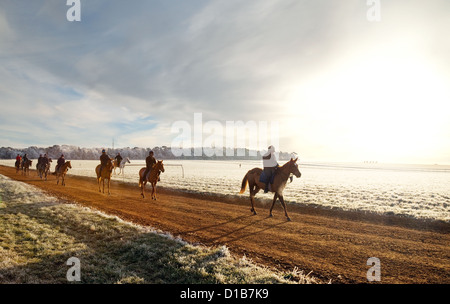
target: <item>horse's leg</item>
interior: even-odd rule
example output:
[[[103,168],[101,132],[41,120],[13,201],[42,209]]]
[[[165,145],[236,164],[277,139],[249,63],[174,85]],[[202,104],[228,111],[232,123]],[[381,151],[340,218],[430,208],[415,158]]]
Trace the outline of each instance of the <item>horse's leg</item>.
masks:
[[[278,195],[276,192],[274,195],[273,202],[270,209],[270,213],[269,216],[271,217],[273,216],[272,213],[273,208],[278,197]]]
[[[145,186],[147,182],[148,181],[142,181],[141,186],[141,194],[142,198],[145,198],[144,191]]]
[[[251,193],[250,195],[251,207],[250,211],[255,215],[257,215],[256,211],[254,207],[254,197]]]
[[[285,205],[284,199],[282,195],[280,195],[278,196],[283,207],[285,212],[285,215],[288,221],[291,221],[290,217],[288,216],[286,204]]]
[[[250,197],[251,207],[250,211],[255,215],[257,215],[256,211],[254,207],[254,197],[256,194],[255,189],[257,186],[253,184],[252,183],[249,187]]]
[[[152,198],[155,200],[157,200],[156,195],[156,183],[152,183]]]
[[[110,177],[108,180],[108,195],[112,194],[110,192]]]

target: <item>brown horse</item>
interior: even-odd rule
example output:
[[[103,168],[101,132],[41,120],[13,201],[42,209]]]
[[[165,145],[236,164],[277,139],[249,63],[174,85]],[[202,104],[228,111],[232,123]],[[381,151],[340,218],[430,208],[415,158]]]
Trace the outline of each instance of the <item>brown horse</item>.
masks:
[[[57,179],[57,186],[59,183],[59,179],[61,176],[62,180],[62,186],[65,186],[65,175],[66,175],[69,168],[71,169],[72,168],[71,163],[70,161],[66,161],[63,165],[61,165],[55,173],[56,173]]]
[[[95,171],[97,175],[97,179],[99,188],[99,192],[101,192],[100,182],[102,182],[103,186],[103,193],[105,193],[105,180],[108,180],[108,195],[110,195],[110,185],[112,173],[114,167],[113,163],[113,159],[110,159],[102,169],[101,173],[100,170],[101,165],[98,165],[95,170]]]
[[[152,168],[149,174],[147,174],[147,178],[144,178],[143,175],[145,171],[146,168],[144,168],[140,169],[139,174],[140,179],[139,180],[139,187],[141,187],[141,194],[144,199],[144,189],[147,182],[150,182],[152,186],[152,199],[156,201],[156,185],[159,179],[160,174],[165,171],[162,159],[152,166]]]
[[[32,160],[28,160],[26,161],[22,161],[21,163],[22,175],[29,175],[29,168],[30,168],[32,164]]]
[[[295,175],[298,179],[302,176],[298,168],[297,157],[295,160],[291,158],[291,160],[282,166],[277,169],[275,176],[273,180],[273,184],[270,185],[271,187],[270,191],[275,193],[270,211],[270,217],[272,217],[272,210],[278,197],[284,209],[285,215],[288,221],[290,221],[287,211],[283,196],[283,191],[291,174]],[[260,176],[263,170],[259,168],[255,168],[248,171],[244,177],[242,182],[240,194],[244,193],[248,183],[249,187],[251,206],[251,211],[256,216],[256,212],[254,206],[254,197],[260,190],[265,188],[265,184],[259,181],[260,180]]]

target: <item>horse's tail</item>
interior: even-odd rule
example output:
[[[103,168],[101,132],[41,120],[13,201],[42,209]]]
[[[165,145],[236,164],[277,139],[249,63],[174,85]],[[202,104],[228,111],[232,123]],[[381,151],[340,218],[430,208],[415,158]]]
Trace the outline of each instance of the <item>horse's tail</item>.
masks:
[[[142,187],[143,181],[143,179],[141,175],[143,172],[141,174],[142,168],[139,172],[139,187]]]
[[[248,172],[244,177],[242,181],[241,187],[240,194],[243,194],[245,192],[247,184],[248,184]]]

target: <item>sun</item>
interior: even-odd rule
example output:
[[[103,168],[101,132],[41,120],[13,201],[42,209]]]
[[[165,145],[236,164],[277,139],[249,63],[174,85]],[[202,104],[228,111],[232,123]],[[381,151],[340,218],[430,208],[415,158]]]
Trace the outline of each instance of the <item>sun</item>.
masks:
[[[449,119],[450,107],[449,90],[444,77],[424,58],[413,53],[409,54],[393,52],[378,52],[347,61],[324,71],[318,76],[298,86],[290,97],[289,107],[298,109],[294,119],[297,130],[300,123],[308,133],[307,137],[311,140],[320,140],[323,144],[350,156],[383,161],[409,161],[415,158],[425,158],[431,156],[439,150],[445,137],[449,130]]]

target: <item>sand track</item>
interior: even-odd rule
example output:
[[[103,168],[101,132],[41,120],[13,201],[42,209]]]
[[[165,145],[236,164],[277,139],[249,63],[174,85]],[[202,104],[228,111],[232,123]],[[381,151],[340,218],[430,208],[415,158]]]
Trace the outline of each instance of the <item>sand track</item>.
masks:
[[[150,200],[150,186],[147,186],[147,198],[141,199],[139,186],[115,181],[111,183],[111,196],[99,193],[95,178],[73,176],[69,175],[66,179],[66,187],[56,185],[56,179],[51,175],[46,183],[38,178],[35,171],[31,171],[29,176],[23,176],[15,173],[15,168],[0,166],[0,174],[34,185],[57,197],[118,216],[123,219],[143,225],[147,225],[167,231],[192,243],[199,243],[210,246],[226,244],[231,252],[240,255],[245,255],[257,262],[275,268],[291,269],[295,267],[321,279],[325,282],[340,283],[367,283],[366,274],[370,266],[365,265],[369,257],[378,257],[381,262],[381,283],[450,283],[450,224],[439,222],[427,222],[390,216],[381,216],[289,205],[288,210],[292,221],[287,223],[279,202],[274,209],[274,217],[268,218],[268,205],[257,203],[257,215],[252,217],[247,195],[237,199],[190,194],[159,188],[157,202]]]

